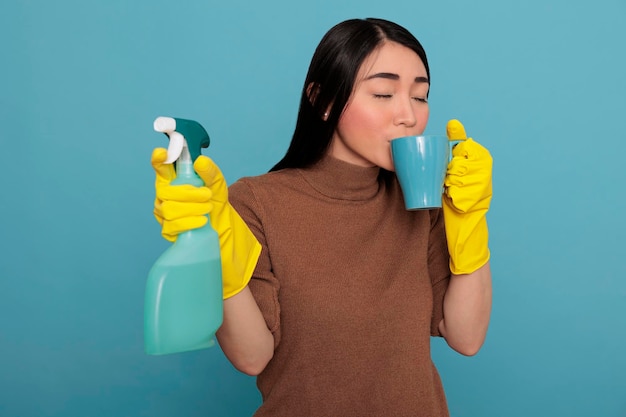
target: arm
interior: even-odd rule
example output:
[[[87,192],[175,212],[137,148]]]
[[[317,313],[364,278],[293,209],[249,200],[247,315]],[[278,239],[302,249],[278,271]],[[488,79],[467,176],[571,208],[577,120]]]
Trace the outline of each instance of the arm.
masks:
[[[273,356],[274,348],[274,339],[266,324],[261,312],[247,285],[241,292],[229,298],[224,300],[224,317],[222,325],[216,334],[219,343],[225,355],[238,370],[249,375],[257,375],[262,371]]]
[[[486,214],[489,208],[492,194],[492,159],[488,150],[466,136],[464,126],[456,120],[448,122],[447,131],[449,139],[463,141],[452,150],[453,157],[449,165],[445,181],[446,189],[443,199],[443,208],[447,241],[450,258],[450,269],[452,273],[443,303],[444,318],[439,324],[439,330],[451,347],[460,353],[467,355],[477,354],[485,339],[490,317],[492,298],[491,274],[489,262],[488,233]]]
[[[273,356],[274,339],[256,302],[248,285],[258,261],[261,251],[261,245],[248,226],[231,204],[228,198],[228,188],[219,168],[207,156],[199,156],[193,166],[212,193],[213,208],[210,213],[210,220],[213,227],[220,235],[224,297],[223,311],[224,315],[222,325],[216,334],[219,343],[225,355],[238,370],[249,375],[257,375],[262,371]]]
[[[482,267],[472,273],[464,275],[458,275],[452,274],[444,300],[444,318],[439,325],[439,329],[449,346],[458,352],[467,356],[475,355],[481,347],[485,339],[490,318],[492,298],[491,272],[489,262]]]
[[[197,158],[193,166],[206,185],[202,187],[182,186],[171,186],[170,182],[176,176],[172,164],[164,164],[167,154],[166,149],[158,148],[152,154],[152,164],[156,172],[156,183],[155,216],[162,226],[162,237],[175,242],[179,233],[203,226],[209,220],[206,213],[210,213],[211,224],[219,236],[222,267],[223,301],[223,322],[216,335],[225,354],[237,369],[249,375],[256,375],[263,370],[273,355],[274,341],[248,285],[261,251],[261,246],[246,224],[228,201],[228,190],[223,176],[216,164],[207,157],[202,155]]]

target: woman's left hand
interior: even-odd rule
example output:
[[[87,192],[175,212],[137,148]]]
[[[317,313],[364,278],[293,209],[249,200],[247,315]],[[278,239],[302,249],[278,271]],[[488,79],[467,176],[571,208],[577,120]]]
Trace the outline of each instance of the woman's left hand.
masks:
[[[462,140],[454,148],[452,152],[452,159],[448,166],[445,182],[445,190],[443,198],[443,207],[446,233],[450,258],[450,267],[452,272],[457,275],[471,273],[485,265],[489,259],[490,254],[488,246],[488,231],[486,219],[486,214],[489,208],[492,195],[492,158],[488,150],[467,136],[463,125],[457,120],[450,120],[447,125],[447,133],[449,140]]]

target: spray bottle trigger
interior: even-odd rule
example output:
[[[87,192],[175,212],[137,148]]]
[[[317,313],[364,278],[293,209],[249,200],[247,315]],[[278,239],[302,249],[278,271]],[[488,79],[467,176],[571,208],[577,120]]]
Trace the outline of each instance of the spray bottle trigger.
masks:
[[[173,131],[166,133],[169,137],[169,145],[167,151],[167,158],[164,164],[169,164],[173,163],[178,160],[182,153],[185,145],[185,139],[179,132]]]

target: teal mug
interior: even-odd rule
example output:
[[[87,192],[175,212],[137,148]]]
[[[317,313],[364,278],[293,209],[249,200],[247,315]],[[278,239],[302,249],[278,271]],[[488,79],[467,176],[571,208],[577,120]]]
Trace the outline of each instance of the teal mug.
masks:
[[[399,181],[407,210],[422,210],[442,207],[442,197],[445,177],[451,157],[451,148],[460,141],[451,141],[444,135],[421,135],[402,137],[391,140],[391,152],[396,174]]]

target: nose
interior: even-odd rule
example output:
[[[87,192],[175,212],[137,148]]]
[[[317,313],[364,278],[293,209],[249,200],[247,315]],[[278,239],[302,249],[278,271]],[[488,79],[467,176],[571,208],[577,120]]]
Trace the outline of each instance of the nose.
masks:
[[[417,121],[413,107],[414,103],[412,99],[408,99],[398,100],[397,107],[394,122],[395,125],[403,125],[407,127],[412,127],[416,125]]]

